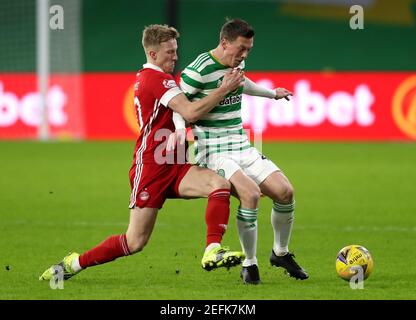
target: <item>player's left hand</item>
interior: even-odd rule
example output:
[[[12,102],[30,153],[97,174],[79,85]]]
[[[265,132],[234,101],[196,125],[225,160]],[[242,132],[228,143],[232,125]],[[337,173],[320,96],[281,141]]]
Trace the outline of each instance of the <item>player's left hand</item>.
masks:
[[[293,93],[290,91],[284,88],[279,88],[281,87],[275,89],[275,91],[276,95],[274,99],[277,100],[283,98],[287,100],[287,101],[291,100],[289,98],[289,96],[293,96]]]

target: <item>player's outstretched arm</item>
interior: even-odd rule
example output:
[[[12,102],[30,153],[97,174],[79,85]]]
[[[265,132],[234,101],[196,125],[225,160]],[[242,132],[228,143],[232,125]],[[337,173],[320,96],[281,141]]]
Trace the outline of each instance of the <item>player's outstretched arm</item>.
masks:
[[[248,95],[255,96],[265,97],[278,100],[279,99],[284,98],[289,101],[289,96],[294,95],[288,90],[283,88],[269,89],[261,86],[257,84],[251,80],[246,77],[245,80],[243,91],[243,93]]]
[[[178,113],[187,121],[191,123],[195,122],[203,115],[207,113],[221,101],[229,92],[233,91],[244,84],[244,73],[234,70],[233,70],[224,75],[224,77],[220,87],[212,91],[209,95],[198,101],[191,102],[186,98],[185,94],[178,94],[168,102],[168,107],[169,107]]]

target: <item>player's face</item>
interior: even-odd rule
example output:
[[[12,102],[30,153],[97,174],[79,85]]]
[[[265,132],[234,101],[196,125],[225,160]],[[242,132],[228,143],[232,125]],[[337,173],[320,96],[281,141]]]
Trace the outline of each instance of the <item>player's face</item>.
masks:
[[[237,67],[241,62],[247,58],[250,51],[253,45],[254,38],[247,38],[240,36],[237,39],[231,42],[224,40],[224,52],[227,64],[233,68]]]
[[[178,58],[177,53],[177,48],[178,48],[176,39],[172,39],[161,43],[159,49],[156,54],[156,65],[160,67],[165,73],[173,73],[175,65],[176,62]]]

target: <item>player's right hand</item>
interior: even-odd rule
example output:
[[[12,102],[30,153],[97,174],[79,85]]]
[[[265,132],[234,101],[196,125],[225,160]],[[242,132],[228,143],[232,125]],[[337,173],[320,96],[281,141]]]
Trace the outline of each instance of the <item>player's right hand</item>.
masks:
[[[186,129],[177,129],[177,130],[169,135],[167,143],[166,150],[168,152],[174,151],[174,150],[177,146],[178,145],[183,145],[185,144],[186,136]]]
[[[244,85],[244,81],[245,77],[244,76],[244,72],[240,69],[232,69],[224,75],[221,85],[221,86],[229,92],[231,92],[235,90],[239,87]]]

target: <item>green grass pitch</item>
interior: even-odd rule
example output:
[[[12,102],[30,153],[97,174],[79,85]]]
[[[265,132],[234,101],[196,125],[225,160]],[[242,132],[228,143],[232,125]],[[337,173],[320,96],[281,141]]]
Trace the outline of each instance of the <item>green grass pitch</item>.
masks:
[[[205,236],[204,210],[207,200],[168,200],[159,215],[152,238],[143,252],[86,270],[64,284],[64,290],[52,290],[47,282],[38,281],[39,275],[52,264],[57,262],[70,251],[82,252],[94,246],[110,235],[125,232],[129,218],[128,204],[130,191],[128,177],[134,142],[39,143],[35,142],[0,142],[0,149],[0,254],[0,299],[179,299],[273,299],[416,299],[415,265],[416,227],[416,145],[409,143],[273,143],[263,144],[263,153],[281,167],[294,185],[297,205],[290,249],[295,253],[297,260],[311,274],[307,281],[297,281],[284,275],[282,270],[271,267],[268,260],[273,238],[270,222],[271,201],[266,198],[261,199],[259,211],[258,255],[262,284],[257,286],[244,286],[239,277],[240,267],[205,272],[200,265]],[[339,249],[348,244],[360,244],[368,248],[373,256],[375,264],[374,271],[364,285],[364,290],[352,290],[347,283],[336,276],[335,269],[335,256]],[[235,248],[240,248],[235,221],[237,202],[233,199],[229,227],[223,243]]]

